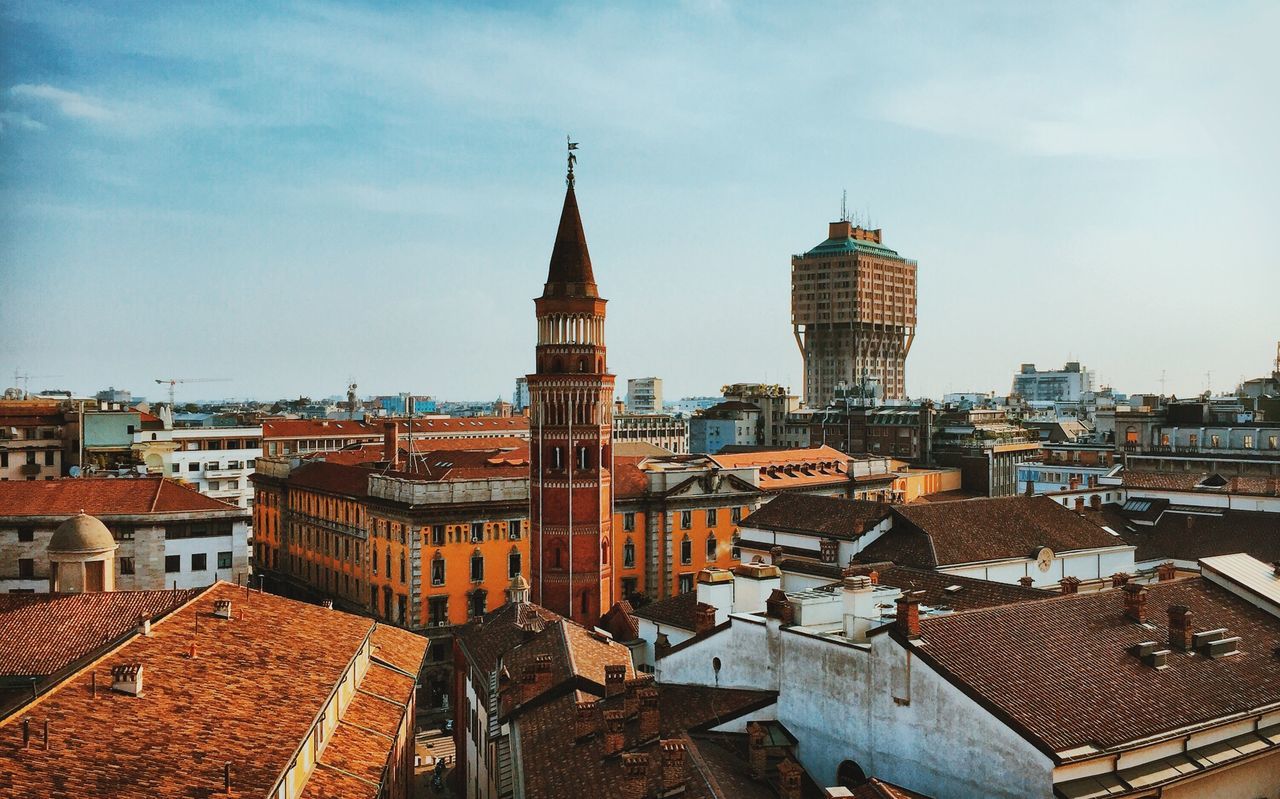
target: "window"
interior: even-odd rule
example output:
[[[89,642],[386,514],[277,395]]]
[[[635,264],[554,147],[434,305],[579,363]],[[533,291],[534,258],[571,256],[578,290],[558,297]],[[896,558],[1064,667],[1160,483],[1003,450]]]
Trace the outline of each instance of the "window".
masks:
[[[203,571],[207,569],[207,553],[193,553],[191,556],[191,571]]]
[[[589,451],[587,447],[583,446],[578,448],[578,461],[577,468],[582,471],[587,471],[591,468],[590,465]]]
[[[391,555],[390,547],[387,547],[384,553],[386,571],[385,574],[389,579],[392,576]]]
[[[635,566],[635,543],[629,538],[625,541],[623,554],[624,556],[623,564],[625,568],[630,568]]]
[[[50,466],[54,465],[54,458],[55,454],[53,450],[48,450],[43,454],[45,455],[44,460],[45,465],[49,465]]]
[[[1252,435],[1245,435],[1243,438],[1243,447],[1246,449],[1252,449],[1253,445],[1254,439]]]
[[[1214,434],[1209,437],[1211,441],[1210,446],[1215,448],[1220,447],[1221,442],[1220,435]]]
[[[470,539],[472,543],[478,543],[484,540],[484,523],[471,523],[471,537]]]
[[[521,520],[508,520],[508,538],[513,541],[521,539]]]
[[[692,563],[692,554],[691,541],[686,535],[680,543],[680,555],[681,563],[686,565]]]
[[[179,555],[170,555],[165,557],[165,569],[166,573],[177,573],[181,571]]]
[[[482,616],[486,609],[486,603],[487,595],[484,590],[477,590],[471,594],[470,601],[470,615],[475,616]]]
[[[687,593],[693,590],[693,574],[679,574],[678,593]]]
[[[709,561],[714,561],[717,557],[717,542],[714,535],[709,535],[706,542],[706,559]]]
[[[622,590],[624,598],[630,598],[635,596],[638,592],[638,580],[634,577],[622,578]]]
[[[404,583],[407,581],[406,564],[406,558],[404,553],[401,553],[400,558],[400,582]]]
[[[180,464],[174,463],[171,466],[171,473],[179,473],[180,469]]]
[[[21,527],[17,529],[18,541],[21,542],[29,542],[33,541],[34,533],[34,528],[30,527]]]
[[[432,532],[431,541],[433,546],[443,546],[445,543],[445,525],[441,524],[437,524],[432,527]]]
[[[34,577],[34,559],[28,558],[22,558],[18,560],[18,574],[19,578],[30,579]]]
[[[628,512],[623,514],[623,530],[629,532],[634,531],[635,527],[635,512]]]
[[[230,551],[221,551],[217,553],[217,569],[232,569],[232,557],[233,553]]]
[[[521,573],[521,554],[518,552],[509,553],[508,564],[508,577],[513,578]]]
[[[432,626],[443,626],[448,624],[448,597],[430,597],[428,601],[429,613],[429,624]]]
[[[135,563],[133,557],[121,557],[119,559],[120,575],[131,575],[135,574]]]
[[[187,468],[189,472],[194,472],[199,471],[200,467],[200,463],[192,461],[187,464]]]
[[[687,510],[681,512],[681,528],[686,530],[692,528],[692,512]]]
[[[471,582],[482,582],[484,575],[484,556],[477,551],[471,557],[470,566]]]
[[[736,525],[740,523],[742,518],[742,509],[739,507],[735,507],[731,509],[731,522]]]
[[[706,525],[709,527],[714,527],[717,523],[717,509],[706,509]]]
[[[442,556],[438,552],[431,563],[431,585],[436,586],[444,585],[445,580],[445,562]]]
[[[207,490],[212,491],[220,491],[220,483],[217,481],[208,481],[207,486]]]
[[[1273,450],[1277,449],[1278,445],[1278,438],[1275,434],[1268,437],[1268,448]]]
[[[740,543],[740,538],[736,533],[732,539],[731,557],[735,560],[741,560]]]
[[[563,455],[562,448],[557,446],[551,449],[551,468],[554,470],[559,470],[563,468]]]

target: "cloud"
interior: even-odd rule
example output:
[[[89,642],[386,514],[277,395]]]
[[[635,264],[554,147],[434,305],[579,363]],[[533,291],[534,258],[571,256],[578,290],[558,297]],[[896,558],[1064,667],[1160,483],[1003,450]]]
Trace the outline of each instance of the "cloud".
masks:
[[[37,130],[45,130],[46,126],[42,123],[21,112],[9,111],[0,111],[0,132],[10,129]]]
[[[14,97],[32,99],[53,104],[65,117],[97,121],[108,121],[115,115],[96,99],[79,93],[44,84],[19,84],[9,88],[9,94]]]

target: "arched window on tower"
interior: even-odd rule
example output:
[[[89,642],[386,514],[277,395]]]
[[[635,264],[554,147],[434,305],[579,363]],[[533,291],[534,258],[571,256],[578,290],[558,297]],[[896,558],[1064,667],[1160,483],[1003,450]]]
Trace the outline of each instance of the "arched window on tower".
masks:
[[[559,470],[563,468],[563,452],[561,447],[556,446],[551,448],[551,468],[554,470]]]
[[[588,447],[582,445],[578,450],[578,459],[577,468],[581,471],[588,471],[590,468],[590,456]]]
[[[609,553],[610,549],[608,537],[604,537],[601,542],[601,560],[603,564],[609,564]]]
[[[578,371],[583,373],[587,371],[586,360],[581,358],[580,358],[578,362]]]
[[[580,603],[581,611],[584,615],[589,613],[589,591],[585,590],[581,594],[581,601]]]

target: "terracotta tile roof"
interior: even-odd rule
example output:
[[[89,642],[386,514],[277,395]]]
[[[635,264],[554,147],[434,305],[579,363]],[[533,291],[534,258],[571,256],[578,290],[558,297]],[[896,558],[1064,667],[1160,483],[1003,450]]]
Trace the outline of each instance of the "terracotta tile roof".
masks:
[[[927,796],[871,777],[868,782],[856,788],[851,789],[853,799],[932,799]]]
[[[383,430],[380,426],[362,421],[344,420],[294,419],[269,419],[262,422],[263,440],[303,438],[364,438],[368,439],[381,438]]]
[[[824,445],[819,447],[788,449],[770,449],[739,453],[718,454],[710,457],[722,468],[784,466],[792,464],[828,462],[840,464],[842,469],[849,459],[847,455],[832,447]]]
[[[410,674],[417,674],[429,642],[422,636],[400,628],[379,624],[375,629],[372,637],[373,657],[381,660],[400,670]]]
[[[1089,744],[1104,749],[1280,702],[1280,672],[1273,654],[1280,642],[1280,620],[1202,578],[1190,578],[1147,586],[1147,624],[1134,623],[1124,614],[1125,592],[1113,590],[1066,596],[920,620],[924,644],[908,643],[917,655],[1043,750],[1058,752]],[[1153,640],[1163,648],[1169,642],[1167,609],[1173,604],[1190,608],[1194,630],[1226,629],[1228,636],[1241,636],[1240,653],[1215,659],[1174,650],[1168,657],[1168,669],[1156,670],[1128,652],[1130,645]]]
[[[50,675],[77,661],[98,651],[138,628],[140,618],[145,617],[155,620],[197,596],[203,588],[179,591],[132,591],[73,594],[0,594],[0,676]]]
[[[1263,512],[1224,511],[1219,515],[1190,514],[1165,510],[1154,526],[1127,524],[1123,516],[1108,514],[1105,507],[1101,523],[1107,524],[1127,542],[1136,546],[1135,559],[1140,562],[1162,559],[1193,561],[1212,556],[1244,552],[1264,562],[1280,562],[1280,514]]]
[[[629,457],[615,456],[612,475],[615,497],[619,498],[644,496],[648,489],[648,476],[639,466],[647,458],[641,457]]]
[[[335,799],[339,797],[346,799],[353,799],[364,796],[375,796],[378,790],[378,785],[361,778],[349,775],[325,763],[323,756],[321,763],[310,775],[298,799]]]
[[[81,512],[101,518],[175,512],[231,511],[248,516],[249,511],[204,495],[186,485],[160,477],[134,478],[66,478],[48,481],[0,481],[0,517],[40,516],[71,516]]]
[[[980,499],[942,504],[915,504],[893,507],[894,521],[892,529],[866,547],[859,556],[859,561],[888,560],[899,564],[924,568],[1029,556],[1039,546],[1061,552],[1124,545],[1122,541],[1104,531],[1097,525],[1045,496]]]
[[[1125,487],[1132,488],[1186,492],[1228,494],[1263,496],[1276,496],[1275,490],[1266,477],[1256,476],[1234,476],[1222,475],[1223,486],[1215,488],[1197,487],[1201,482],[1216,477],[1212,472],[1143,472],[1126,470],[1122,475],[1122,482]]]
[[[852,541],[890,515],[890,506],[884,503],[862,500],[853,500],[805,494],[780,494],[741,521],[741,528],[754,528],[780,532],[793,532]]]
[[[368,497],[368,482],[371,471],[363,467],[329,462],[325,460],[316,460],[301,465],[289,474],[289,483],[295,487],[352,497]]]
[[[429,482],[502,478],[528,478],[530,472],[528,443],[521,442],[519,448],[505,449],[483,447],[483,441],[465,440],[472,448],[414,452],[412,463],[408,462],[408,450],[401,450],[406,461],[404,469],[386,472],[393,476],[410,477],[415,480]]]
[[[15,716],[0,724],[0,785],[18,795],[66,797],[100,794],[130,799],[162,795],[207,796],[222,791],[222,764],[231,761],[237,795],[264,796],[287,765],[359,647],[375,629],[368,619],[218,583],[153,626],[151,637],[136,637],[92,665],[100,687],[96,700],[90,696],[86,671],[72,676],[22,712],[40,726],[50,721],[50,751],[23,750]],[[386,763],[392,741],[380,738],[375,752],[371,740],[358,735],[348,743],[335,736],[327,748],[362,775],[373,773],[370,762]],[[110,692],[110,666],[128,662],[144,664],[144,696],[134,697]],[[378,681],[393,678],[399,691],[407,678],[374,664],[360,685],[387,687]],[[235,618],[221,621],[211,614],[214,599],[231,599]],[[194,641],[199,648],[196,659],[188,657],[188,645]],[[263,709],[269,709],[270,723],[263,723]]]
[[[388,756],[394,742],[394,738],[367,730],[343,720],[339,722],[321,755],[321,762],[350,775],[362,778],[376,784],[382,782]],[[354,702],[375,701],[358,695]],[[371,797],[377,794],[376,790],[369,790],[367,795]],[[370,669],[370,675],[383,669]]]
[[[689,591],[669,598],[649,603],[634,611],[635,616],[661,624],[666,624],[691,631],[695,629],[696,611],[698,603],[695,591]]]
[[[560,620],[561,616],[538,605],[528,603],[514,604],[508,603],[484,615],[479,622],[471,622],[459,628],[454,637],[481,670],[487,673],[492,672],[502,655],[531,638],[534,634],[542,631],[547,623]]]

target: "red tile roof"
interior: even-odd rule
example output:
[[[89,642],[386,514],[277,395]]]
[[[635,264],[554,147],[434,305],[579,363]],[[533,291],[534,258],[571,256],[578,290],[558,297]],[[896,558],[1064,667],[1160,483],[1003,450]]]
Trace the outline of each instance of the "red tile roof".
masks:
[[[1147,624],[1138,624],[1125,615],[1125,593],[1116,589],[921,619],[922,643],[907,643],[926,662],[1046,752],[1058,752],[1089,744],[1104,749],[1280,702],[1280,672],[1273,653],[1280,644],[1280,620],[1201,577],[1148,585],[1147,590]],[[1174,604],[1190,608],[1194,630],[1227,629],[1227,636],[1241,636],[1240,653],[1216,659],[1175,650],[1162,671],[1145,664],[1127,650],[1136,643],[1155,640],[1164,649],[1169,641],[1167,609]]]
[[[354,497],[363,497],[368,495],[368,481],[372,470],[359,466],[331,463],[326,460],[315,460],[303,464],[291,472],[289,478],[290,484],[295,487]]]
[[[357,651],[378,627],[368,619],[218,583],[152,627],[152,636],[134,638],[23,709],[37,730],[49,721],[50,747],[24,751],[15,716],[0,724],[0,785],[21,796],[76,797],[92,794],[118,797],[209,796],[222,792],[223,763],[231,762],[236,795],[264,796],[289,763]],[[321,757],[338,759],[360,776],[379,775],[392,749],[391,732],[378,728],[373,740],[343,721]],[[129,661],[143,664],[144,693],[140,698],[110,692],[111,666]],[[375,663],[357,688],[393,692],[405,704],[412,680]],[[210,613],[215,599],[231,600],[235,618],[221,621]],[[89,670],[97,675],[98,698],[89,695]],[[197,645],[197,658],[188,657],[188,646]],[[364,795],[376,796],[376,783]],[[326,795],[319,787],[309,795]]]
[[[868,782],[851,790],[853,799],[930,799],[930,797],[872,777]]]
[[[304,419],[271,419],[262,421],[263,440],[305,438],[356,438],[373,439],[382,437],[382,427],[361,421]]]
[[[728,468],[782,466],[807,463],[827,462],[840,463],[842,470],[850,457],[831,446],[822,445],[818,447],[790,449],[769,449],[738,453],[718,454],[710,457],[722,468]]]
[[[248,516],[249,511],[204,495],[184,484],[161,477],[141,477],[137,478],[67,478],[49,481],[0,481],[0,516],[72,516],[82,511],[92,516],[105,517],[161,513],[211,511],[232,511]]]
[[[640,497],[646,493],[648,488],[648,476],[639,466],[647,458],[641,457],[628,457],[616,456],[614,460],[612,477],[615,497],[620,498]]]
[[[1122,476],[1123,486],[1131,488],[1201,493],[1233,494],[1261,496],[1275,496],[1274,484],[1268,482],[1268,478],[1259,476],[1234,476],[1222,475],[1226,483],[1221,488],[1197,488],[1198,484],[1214,475],[1209,472],[1142,472],[1126,470]]]
[[[828,564],[806,557],[786,556],[777,562],[781,570],[803,573],[839,581],[845,576],[877,574],[879,583],[913,593],[925,605],[936,608],[946,607],[959,611],[996,606],[1016,602],[1049,598],[1057,594],[1045,590],[951,574],[934,570],[900,566],[887,561],[843,567],[837,564]]]
[[[1056,552],[1063,552],[1125,545],[1123,541],[1109,534],[1092,522],[1046,496],[979,499],[935,504],[913,504],[893,507],[894,523],[890,530],[863,550],[858,557],[860,562],[887,561],[923,568],[1032,556],[1032,551],[1045,546]]]
[[[50,675],[134,631],[143,617],[155,620],[197,596],[203,588],[179,591],[130,591],[75,594],[0,594],[0,676],[43,676]]]
[[[783,532],[790,532],[850,540],[857,538],[890,515],[890,505],[864,500],[853,500],[806,494],[780,494],[742,520],[741,527]]]

